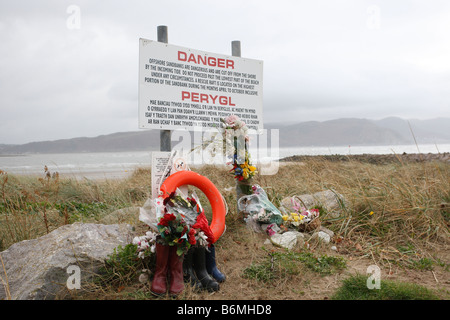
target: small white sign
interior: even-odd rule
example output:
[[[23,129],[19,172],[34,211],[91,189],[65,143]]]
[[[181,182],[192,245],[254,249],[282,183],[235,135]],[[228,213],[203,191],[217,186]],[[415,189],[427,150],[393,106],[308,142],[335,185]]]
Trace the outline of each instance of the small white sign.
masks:
[[[162,183],[170,174],[170,169],[172,169],[168,165],[169,159],[170,161],[171,152],[152,152],[152,162],[151,179],[152,195],[152,199],[158,198],[159,192],[159,188]]]
[[[139,57],[139,128],[171,130],[181,129],[192,130],[200,128],[207,131],[220,126],[220,119],[233,114],[239,116],[247,125],[249,129],[259,130],[263,129],[263,61],[206,52],[177,46],[140,38]]]

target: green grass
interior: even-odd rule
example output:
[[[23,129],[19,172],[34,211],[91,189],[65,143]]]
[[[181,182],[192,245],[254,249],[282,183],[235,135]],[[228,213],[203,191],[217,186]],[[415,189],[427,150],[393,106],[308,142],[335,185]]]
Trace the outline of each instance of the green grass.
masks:
[[[243,274],[244,277],[264,282],[268,282],[292,275],[297,275],[301,273],[306,269],[313,271],[322,275],[329,275],[342,270],[346,268],[346,263],[343,258],[324,255],[316,256],[311,252],[270,252],[262,262],[255,263],[244,269]]]
[[[332,299],[339,300],[439,300],[438,296],[430,290],[422,286],[416,284],[392,281],[388,280],[381,280],[380,289],[369,289],[367,286],[367,276],[359,275],[355,275],[344,280],[342,285],[332,297]]]
[[[110,285],[122,285],[132,282],[130,281],[137,277],[139,271],[143,269],[150,269],[154,267],[155,259],[154,254],[150,257],[143,259],[138,258],[137,253],[137,245],[129,244],[123,247],[119,245],[108,257],[105,261],[104,266],[100,269],[99,274],[94,281],[98,284],[103,285],[109,284]]]

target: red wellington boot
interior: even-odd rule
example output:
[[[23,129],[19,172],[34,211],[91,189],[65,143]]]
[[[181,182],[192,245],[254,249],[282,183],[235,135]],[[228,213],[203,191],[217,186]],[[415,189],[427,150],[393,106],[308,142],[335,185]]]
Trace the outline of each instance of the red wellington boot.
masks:
[[[169,293],[172,295],[177,295],[181,293],[184,289],[183,266],[183,256],[177,256],[177,248],[178,247],[174,246],[170,247],[169,256],[169,268],[170,282]]]
[[[169,264],[169,252],[171,247],[157,243],[156,244],[156,269],[152,283],[151,288],[151,292],[156,295],[164,295],[167,290],[167,285],[166,281],[168,272]]]

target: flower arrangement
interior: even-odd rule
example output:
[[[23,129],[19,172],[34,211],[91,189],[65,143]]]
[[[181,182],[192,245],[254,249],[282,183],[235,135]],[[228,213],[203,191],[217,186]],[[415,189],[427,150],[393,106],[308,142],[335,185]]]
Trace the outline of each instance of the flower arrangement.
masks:
[[[232,161],[227,164],[233,164],[233,168],[229,171],[233,173],[235,178],[239,181],[247,180],[254,176],[257,172],[256,167],[251,164],[248,148],[249,137],[247,133],[248,129],[244,121],[242,121],[237,115],[231,115],[221,120],[224,125],[223,136],[225,152],[226,156],[231,157]]]
[[[147,231],[145,235],[143,236],[135,237],[132,242],[135,245],[137,245],[138,258],[144,259],[154,253],[155,253],[157,234],[151,231]]]
[[[177,254],[180,256],[187,252],[191,246],[195,245],[200,246],[207,246],[214,242],[214,236],[209,227],[207,219],[195,193],[190,197],[185,197],[183,193],[178,190],[164,200],[164,213],[160,218],[157,226],[159,233],[159,241],[166,245],[173,246],[177,246]]]
[[[180,256],[189,250],[190,244],[188,241],[188,237],[189,227],[181,216],[170,213],[165,213],[160,219],[159,224],[158,222],[157,227],[161,237],[161,241],[166,245],[171,246],[177,246],[177,254]]]
[[[201,246],[206,247],[215,242],[214,235],[210,228],[203,209],[194,190],[191,197],[185,195],[178,189],[164,199],[161,197],[155,199],[154,204],[160,212],[155,232],[147,231],[145,235],[133,238],[133,244],[137,246],[138,257],[143,259],[155,253],[156,244],[157,242],[165,245],[177,247],[177,254],[180,256],[187,252],[191,246]]]
[[[308,223],[315,219],[319,216],[319,210],[317,209],[312,209],[306,210],[304,207],[301,212],[291,212],[290,215],[286,214],[282,216],[282,218],[284,222],[284,224],[290,224],[298,227],[299,225],[303,224]]]

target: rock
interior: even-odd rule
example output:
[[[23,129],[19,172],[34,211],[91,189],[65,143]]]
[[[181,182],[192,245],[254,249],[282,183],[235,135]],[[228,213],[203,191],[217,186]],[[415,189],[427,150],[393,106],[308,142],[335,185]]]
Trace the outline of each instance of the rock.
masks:
[[[100,223],[105,224],[124,224],[137,225],[139,222],[140,207],[129,207],[127,208],[119,209],[114,211],[103,217],[100,221]]]
[[[322,226],[319,228],[319,232],[320,231],[327,233],[330,237],[331,238],[335,237],[334,236],[334,232],[333,231],[326,228]]]
[[[133,237],[131,225],[110,225],[75,223],[70,225],[65,225],[48,234],[36,239],[22,241],[14,244],[0,254],[5,265],[5,269],[8,279],[9,290],[12,300],[35,300],[54,299],[62,291],[67,291],[69,278],[77,269],[80,277],[78,283],[83,287],[84,282],[89,279],[99,270],[107,256],[113,252],[114,248],[131,243]],[[5,299],[6,295],[4,285],[0,281],[0,300]]]
[[[140,274],[138,279],[141,284],[145,284],[149,282],[149,277],[147,273],[142,273]]]
[[[341,204],[346,202],[345,201],[344,197],[338,193],[329,190],[318,192],[311,195],[309,194],[305,194],[297,196],[289,197],[282,199],[281,205],[289,211],[293,211],[293,200],[295,200],[303,206],[308,209],[310,209],[315,206],[320,206],[324,208],[332,217],[339,217],[341,210]]]
[[[311,240],[315,240],[316,239],[325,243],[330,243],[331,239],[330,235],[329,234],[322,231],[318,231],[320,232],[316,232],[311,236]]]
[[[270,237],[270,240],[274,245],[291,250],[297,246],[302,246],[304,243],[304,235],[301,233],[297,231],[289,231],[282,234],[276,234]]]

